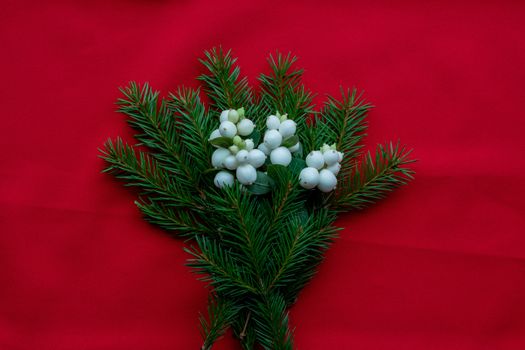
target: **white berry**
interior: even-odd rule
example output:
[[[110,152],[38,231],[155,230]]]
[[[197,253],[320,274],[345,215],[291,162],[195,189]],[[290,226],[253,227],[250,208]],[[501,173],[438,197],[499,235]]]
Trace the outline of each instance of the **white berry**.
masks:
[[[258,149],[264,153],[265,155],[269,155],[271,150],[263,143],[261,143],[260,145],[259,143]]]
[[[247,150],[241,150],[236,154],[236,158],[238,162],[242,164],[242,163],[246,163],[248,161],[248,157],[249,153]]]
[[[324,159],[323,154],[319,151],[311,151],[306,158],[306,162],[307,166],[312,167],[319,169],[323,168],[324,164]]]
[[[323,153],[324,161],[327,166],[330,166],[338,162],[339,156],[338,152],[334,150],[329,150]]]
[[[231,154],[229,150],[227,149],[221,148],[217,148],[212,155],[212,166],[216,168],[221,168],[224,166],[223,163],[224,159]]]
[[[248,163],[252,165],[253,167],[258,168],[264,164],[267,157],[262,151],[258,149],[254,149],[254,150],[249,151],[248,159]]]
[[[239,113],[235,110],[233,109],[229,110],[229,111],[227,119],[231,122],[235,124],[236,123],[239,121]]]
[[[223,112],[222,110],[220,117],[220,121],[221,123],[225,121],[228,121],[228,117],[229,113],[230,110],[224,110]]]
[[[303,169],[302,170],[299,176],[300,184],[303,188],[310,189],[314,188],[315,187],[319,184],[319,171],[315,168],[311,167],[307,167]]]
[[[214,183],[217,187],[222,188],[226,186],[232,186],[234,182],[234,175],[229,172],[225,171],[221,171],[216,174],[216,175],[214,179]]]
[[[270,130],[279,129],[280,123],[280,118],[274,115],[270,115],[267,119],[266,124],[268,130]]]
[[[257,174],[255,169],[252,165],[248,164],[242,164],[237,168],[236,173],[237,178],[241,184],[246,185],[250,185],[254,183],[257,177]]]
[[[322,169],[320,172],[319,177],[319,181],[318,188],[323,192],[329,192],[336,188],[337,181],[336,176],[330,171],[326,169]]]
[[[221,137],[221,135],[219,129],[215,129],[210,135],[209,140],[211,140],[215,139],[219,137]]]
[[[284,138],[294,135],[296,131],[296,124],[293,120],[287,119],[282,122],[279,127],[279,131],[283,137]]]
[[[264,142],[266,146],[270,149],[274,149],[280,146],[282,142],[282,135],[276,130],[268,130],[265,134],[264,138]]]
[[[230,170],[235,170],[238,166],[239,162],[237,160],[236,156],[229,154],[223,161],[223,163],[224,167]]]
[[[220,134],[224,137],[232,138],[237,134],[237,130],[236,125],[229,121],[225,121],[221,123],[219,128]]]
[[[335,175],[337,175],[339,172],[341,168],[341,164],[336,162],[337,163],[335,163],[331,165],[326,167],[326,169],[330,171]]]
[[[290,163],[292,158],[291,153],[288,149],[289,148],[283,147],[282,146],[273,150],[270,155],[270,159],[272,164],[279,164],[284,166],[288,166]]]
[[[239,135],[243,136],[247,136],[251,134],[252,133],[254,129],[254,125],[252,121],[249,119],[242,119],[237,125],[237,127]]]
[[[246,150],[250,151],[254,149],[254,143],[252,139],[246,139],[245,142],[245,146]]]

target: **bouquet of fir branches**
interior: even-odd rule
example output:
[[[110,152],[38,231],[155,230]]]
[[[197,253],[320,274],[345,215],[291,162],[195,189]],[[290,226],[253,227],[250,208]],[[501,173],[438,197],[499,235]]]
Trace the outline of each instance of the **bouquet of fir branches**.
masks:
[[[127,116],[129,125],[136,130],[136,144],[129,144],[119,138],[105,142],[102,156],[107,163],[106,171],[141,190],[136,203],[148,221],[187,240],[188,264],[209,286],[208,314],[201,317],[202,349],[210,349],[229,327],[244,349],[293,349],[293,338],[288,319],[288,310],[313,275],[338,231],[334,224],[337,214],[361,208],[381,198],[391,190],[412,178],[407,149],[396,144],[379,145],[374,153],[362,154],[361,149],[367,126],[365,118],[370,107],[355,90],[342,91],[341,98],[329,97],[319,112],[313,109],[312,94],[301,82],[302,70],[293,68],[295,57],[279,55],[269,56],[270,74],[260,74],[257,93],[249,86],[229,52],[212,48],[201,62],[207,71],[198,78],[203,84],[203,91],[181,87],[164,99],[147,84],[139,85],[132,83],[121,90],[123,95],[118,101],[119,111]],[[202,103],[200,94],[205,92],[209,105]]]

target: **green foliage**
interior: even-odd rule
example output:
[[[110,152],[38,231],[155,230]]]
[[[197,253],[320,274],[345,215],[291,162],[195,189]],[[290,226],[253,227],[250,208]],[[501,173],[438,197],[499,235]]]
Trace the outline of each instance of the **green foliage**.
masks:
[[[133,83],[122,89],[123,97],[118,100],[119,111],[127,116],[128,123],[137,131],[135,146],[118,138],[105,143],[101,156],[107,163],[106,171],[124,181],[126,185],[138,188],[140,197],[136,204],[149,222],[188,239],[188,265],[210,288],[207,318],[201,315],[202,349],[210,349],[230,326],[244,349],[293,349],[293,333],[289,326],[288,309],[296,300],[301,290],[315,274],[338,230],[333,224],[338,213],[361,208],[381,198],[390,191],[412,178],[413,172],[406,166],[411,162],[408,151],[399,145],[379,146],[374,156],[369,153],[359,162],[363,138],[366,130],[365,117],[370,107],[355,90],[344,91],[340,100],[330,97],[320,112],[313,112],[312,95],[301,83],[302,71],[292,67],[297,58],[278,54],[269,57],[270,73],[260,75],[260,95],[256,96],[231,55],[219,48],[208,51],[202,61],[206,72],[199,77],[211,103],[208,109],[200,100],[200,90],[181,88],[163,99],[145,83],[141,86]],[[209,141],[209,135],[217,126],[221,110],[242,107],[257,126],[251,137],[257,145],[269,114],[286,114],[297,123],[297,136],[285,140],[290,146],[300,141],[304,156],[324,143],[334,144],[345,153],[337,191],[329,194],[301,188],[298,182],[299,173],[306,166],[302,156],[295,156],[288,167],[268,164],[265,172],[259,172],[255,184],[245,187],[239,185],[218,189],[213,184],[214,173],[210,163],[214,145],[229,146],[232,140],[221,138]]]
[[[388,146],[378,145],[374,156],[368,152],[361,164],[355,164],[341,180],[342,182],[341,189],[338,193],[338,198],[334,204],[334,208],[340,211],[344,211],[363,208],[372,203],[380,199],[385,197],[387,193],[404,184],[413,178],[414,171],[406,166],[415,161],[409,158],[410,151],[398,144],[389,143]]]

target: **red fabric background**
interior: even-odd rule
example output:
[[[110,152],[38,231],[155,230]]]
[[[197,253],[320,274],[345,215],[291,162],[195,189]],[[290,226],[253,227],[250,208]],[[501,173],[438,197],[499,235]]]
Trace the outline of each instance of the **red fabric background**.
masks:
[[[337,92],[340,85],[360,87],[376,107],[371,114],[368,145],[398,138],[415,149],[417,179],[381,203],[363,212],[342,216],[338,223],[345,228],[313,283],[306,288],[291,313],[298,349],[525,349],[525,262],[523,101],[525,74],[524,25],[525,2],[516,1],[401,1],[395,6],[389,1],[356,2],[340,1],[253,1],[241,3],[216,1],[90,1],[2,1],[0,16],[1,127],[0,198],[0,349],[90,349],[199,349],[197,316],[206,303],[206,291],[186,267],[182,244],[145,223],[132,202],[135,195],[101,172],[103,165],[96,150],[108,136],[131,135],[121,116],[114,113],[117,88],[130,80],[147,81],[164,92],[181,84],[196,86],[195,78],[202,70],[196,61],[204,50],[219,44],[232,50],[253,83],[258,72],[266,69],[265,56],[276,49],[298,55],[309,87],[320,94]],[[236,349],[228,336],[217,349]]]

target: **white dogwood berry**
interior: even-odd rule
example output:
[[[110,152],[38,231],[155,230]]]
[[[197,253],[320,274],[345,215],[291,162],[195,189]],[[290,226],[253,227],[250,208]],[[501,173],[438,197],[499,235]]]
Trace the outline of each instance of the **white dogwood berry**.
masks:
[[[237,129],[234,123],[233,123],[229,121],[225,121],[220,124],[220,125],[219,129],[221,136],[225,137],[232,138],[237,134]]]
[[[219,137],[221,137],[221,135],[219,129],[215,129],[210,135],[209,140],[211,140],[215,139]]]
[[[250,185],[254,183],[257,177],[257,174],[255,169],[252,165],[248,164],[242,164],[237,168],[236,172],[236,176],[239,182],[244,185]]]
[[[222,111],[220,116],[219,119],[221,123],[225,121],[228,121],[228,117],[229,113],[230,110],[226,110]]]
[[[252,133],[254,129],[254,125],[252,121],[249,119],[243,119],[237,124],[237,128],[239,135],[243,136],[247,136],[251,134]]]
[[[261,151],[266,155],[269,155],[271,150],[263,143],[261,143],[257,148]]]
[[[237,110],[231,109],[228,114],[228,120],[233,123],[235,124],[236,123],[239,121],[239,112],[238,114]]]
[[[307,189],[312,189],[318,185],[319,183],[319,172],[316,168],[312,167],[307,167],[303,169],[302,170],[299,176],[300,185],[304,188]]]
[[[289,119],[282,121],[279,127],[279,131],[283,137],[284,138],[294,135],[296,131],[296,123],[292,120]]]
[[[236,158],[238,162],[242,164],[242,163],[246,163],[248,161],[248,157],[249,153],[247,150],[241,150],[236,154]]]
[[[312,167],[318,169],[322,169],[324,165],[324,159],[323,154],[319,151],[311,151],[306,158],[306,163],[308,167]]]
[[[331,165],[326,167],[326,169],[330,171],[335,175],[337,175],[339,172],[341,168],[341,164],[337,162]]]
[[[215,175],[214,182],[215,186],[222,188],[226,186],[232,186],[234,182],[234,175],[227,171],[220,171]]]
[[[290,163],[292,158],[291,153],[288,149],[289,148],[283,147],[281,146],[274,149],[270,154],[270,160],[272,164],[279,164],[284,166],[288,166]]]
[[[212,155],[212,166],[216,168],[222,168],[224,159],[231,154],[229,150],[227,149],[221,148],[217,148]]]
[[[269,130],[265,133],[264,140],[264,144],[270,149],[274,149],[280,146],[282,142],[283,137],[282,136],[277,130],[273,129],[274,130]]]
[[[280,123],[280,118],[274,115],[270,115],[267,119],[266,124],[268,130],[272,130],[279,129]]]
[[[253,150],[255,146],[253,140],[251,139],[247,139],[243,142],[245,142],[245,149],[249,151]]]
[[[236,156],[229,154],[223,161],[223,163],[224,167],[230,170],[235,170],[238,166],[239,162],[237,160]]]
[[[264,164],[266,160],[267,156],[260,150],[259,149],[256,149],[249,151],[248,158],[248,163],[252,165],[253,167],[258,168]]]
[[[335,189],[337,182],[336,176],[330,171],[326,169],[322,169],[319,174],[319,181],[318,188],[323,192],[329,192]]]
[[[339,158],[339,155],[337,151],[331,149],[323,153],[323,155],[324,161],[327,166],[330,166],[338,162]]]

